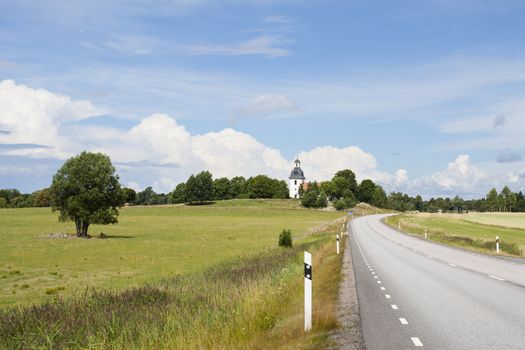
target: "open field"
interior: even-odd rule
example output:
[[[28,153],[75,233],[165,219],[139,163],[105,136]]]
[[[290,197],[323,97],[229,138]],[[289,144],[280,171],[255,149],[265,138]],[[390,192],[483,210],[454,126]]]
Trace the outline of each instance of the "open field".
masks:
[[[525,230],[525,213],[499,213],[495,212],[475,213],[474,212],[466,214],[464,220],[476,223],[487,225],[491,225],[512,228],[516,228],[520,229]]]
[[[420,213],[418,214],[403,214],[388,218],[387,223],[393,227],[398,229],[398,224],[401,223],[401,230],[424,237],[424,233],[425,227],[428,231],[428,238],[440,242],[464,248],[483,252],[493,254],[495,253],[495,240],[496,236],[500,236],[500,246],[502,254],[514,255],[521,256],[525,250],[525,230],[517,228],[504,227],[505,222],[505,215],[490,213],[485,214],[480,213],[461,215],[453,215]],[[525,220],[525,214],[512,214],[511,225],[516,225]],[[472,222],[474,220],[483,221],[491,225]],[[499,223],[499,226],[493,226],[494,223]]]
[[[105,239],[48,238],[48,234],[61,232],[74,233],[73,223],[59,223],[56,214],[51,212],[49,208],[0,209],[0,307],[43,302],[61,296],[82,295],[87,289],[102,287],[113,290],[140,286],[178,275],[203,272],[221,263],[241,257],[248,257],[276,247],[279,232],[284,228],[290,228],[296,237],[301,237],[313,227],[342,216],[342,213],[300,209],[296,201],[264,200],[234,200],[203,206],[168,206],[123,208],[117,226],[90,226],[90,234],[95,236],[102,232],[109,237]]]
[[[156,273],[153,280],[137,288],[122,288],[111,291],[99,288],[80,295],[57,295],[36,305],[0,309],[0,347],[11,348],[164,349],[268,349],[321,349],[330,345],[330,332],[337,326],[336,316],[338,291],[341,275],[341,255],[335,255],[334,236],[341,228],[342,220],[332,221],[342,214],[298,209],[289,203],[246,201],[244,205],[236,201],[205,207],[157,207],[126,209],[123,214],[138,221],[141,213],[156,213],[158,222],[168,221],[170,217],[187,218],[195,210],[210,221],[232,226],[230,233],[232,249],[249,246],[254,251],[242,258],[231,259],[225,251],[210,258],[211,249],[192,256],[194,263],[216,259],[217,263],[204,267],[200,266],[166,277]],[[313,253],[315,277],[314,290],[314,319],[312,331],[305,335],[303,331],[303,249]],[[299,227],[305,232],[305,223],[318,224],[327,219],[331,221],[294,244],[293,249],[276,247],[277,234],[285,220],[292,229]],[[259,225],[250,229],[249,241],[256,232],[260,246],[255,248],[243,238],[244,229],[234,228],[245,224],[248,216]],[[113,239],[73,240],[63,239],[67,243],[91,242],[108,243]],[[208,228],[209,237],[220,242],[223,232]],[[167,238],[147,250],[153,259],[160,246],[166,243]],[[155,241],[154,237],[144,234],[143,242]],[[193,250],[198,251],[203,242],[196,240]],[[114,239],[128,244],[132,239]],[[94,254],[98,251],[88,246],[89,252]],[[168,274],[171,269],[158,269]],[[260,230],[260,225],[271,231]],[[128,286],[136,284],[127,281]]]

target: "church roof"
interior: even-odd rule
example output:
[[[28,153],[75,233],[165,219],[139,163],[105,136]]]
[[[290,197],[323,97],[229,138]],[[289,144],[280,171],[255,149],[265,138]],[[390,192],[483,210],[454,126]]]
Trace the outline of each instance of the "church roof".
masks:
[[[299,167],[295,167],[292,171],[290,175],[289,179],[297,179],[304,180],[305,178],[304,174],[301,168]]]

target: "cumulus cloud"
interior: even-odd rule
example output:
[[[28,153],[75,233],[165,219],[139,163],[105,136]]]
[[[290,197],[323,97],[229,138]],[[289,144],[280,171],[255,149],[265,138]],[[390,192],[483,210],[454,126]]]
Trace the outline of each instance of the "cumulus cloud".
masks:
[[[88,101],[74,101],[68,96],[52,93],[42,89],[34,89],[21,85],[17,85],[13,80],[5,80],[0,83],[0,119],[2,123],[2,128],[8,130],[8,133],[0,133],[0,143],[5,144],[25,144],[40,145],[44,147],[32,147],[1,150],[3,154],[8,154],[42,156],[54,156],[64,158],[69,154],[63,150],[70,148],[71,142],[61,128],[64,123],[88,118],[103,113],[102,109],[97,108]]]
[[[469,193],[476,190],[479,185],[486,186],[484,185],[488,178],[488,176],[485,172],[475,165],[471,163],[469,155],[459,155],[453,162],[449,163],[446,169],[422,178],[422,180],[416,183],[414,187],[428,191],[434,191],[437,193],[451,193],[455,192],[456,194]]]
[[[409,179],[408,176],[407,170],[403,169],[398,169],[395,174],[394,177],[394,184],[397,186],[402,185],[408,182]]]
[[[310,180],[322,181],[331,179],[337,170],[346,169],[352,169],[356,174],[358,180],[369,178],[375,181],[382,182],[391,182],[392,176],[386,173],[377,171],[378,166],[376,158],[371,154],[364,151],[356,146],[352,146],[341,148],[330,146],[324,146],[315,148],[309,151],[301,152],[299,155],[305,175]]]

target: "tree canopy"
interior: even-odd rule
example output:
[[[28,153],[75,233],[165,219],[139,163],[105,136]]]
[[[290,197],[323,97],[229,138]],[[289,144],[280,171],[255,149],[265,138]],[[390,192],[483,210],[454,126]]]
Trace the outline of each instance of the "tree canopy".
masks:
[[[108,224],[117,223],[118,213],[118,208],[124,204],[126,196],[120,185],[118,176],[108,156],[98,153],[81,152],[83,153],[67,160],[54,176],[50,190],[52,209],[60,212],[59,219],[63,221],[75,221],[77,237],[87,237],[90,224]]]

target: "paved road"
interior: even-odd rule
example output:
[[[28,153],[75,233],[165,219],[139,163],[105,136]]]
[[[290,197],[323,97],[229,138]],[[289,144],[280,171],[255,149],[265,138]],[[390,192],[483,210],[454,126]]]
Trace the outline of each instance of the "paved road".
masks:
[[[350,238],[363,333],[366,349],[410,349],[420,347],[433,349],[525,349],[525,264],[454,249],[402,234],[383,224],[381,220],[386,215],[373,215],[352,220]]]

